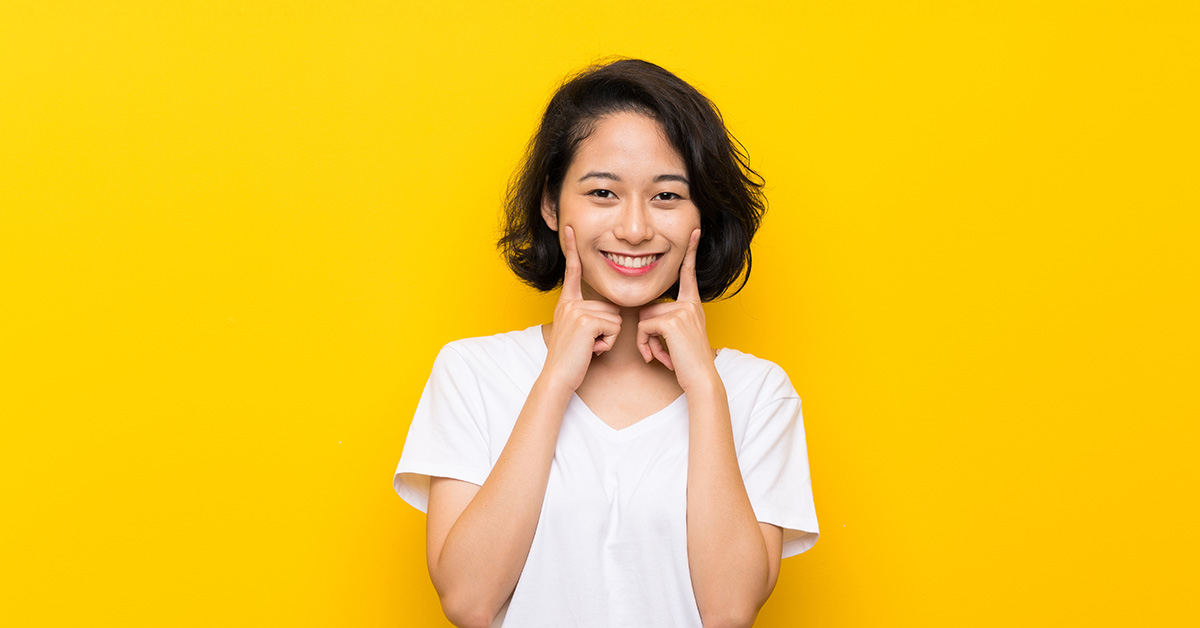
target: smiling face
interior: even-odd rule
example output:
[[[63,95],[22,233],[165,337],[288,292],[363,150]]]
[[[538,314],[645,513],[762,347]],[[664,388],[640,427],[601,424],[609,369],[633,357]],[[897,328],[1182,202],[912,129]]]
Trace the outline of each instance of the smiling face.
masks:
[[[679,279],[679,271],[692,232],[700,226],[699,212],[691,200],[685,163],[666,137],[658,121],[639,113],[623,112],[605,115],[596,123],[591,134],[581,142],[564,179],[557,209],[549,202],[543,203],[542,216],[551,229],[558,231],[561,244],[564,225],[573,227],[582,269],[582,290],[584,298],[608,301],[623,307],[640,307],[659,297]]]

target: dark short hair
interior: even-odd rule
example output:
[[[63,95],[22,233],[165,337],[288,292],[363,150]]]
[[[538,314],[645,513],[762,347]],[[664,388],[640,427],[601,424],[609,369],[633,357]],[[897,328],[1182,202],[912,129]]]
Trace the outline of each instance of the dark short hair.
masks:
[[[638,112],[657,120],[686,165],[691,197],[699,212],[702,236],[697,249],[696,275],[702,300],[709,301],[725,294],[741,276],[741,283],[727,296],[738,293],[748,280],[752,261],[750,244],[766,209],[762,177],[750,168],[744,147],[729,133],[716,106],[689,84],[656,64],[634,59],[624,59],[588,68],[570,78],[555,92],[527,149],[525,158],[509,185],[505,203],[506,217],[503,234],[498,244],[511,268],[522,281],[543,292],[560,285],[566,268],[557,233],[549,228],[540,213],[544,194],[557,204],[566,174],[581,142],[588,137],[601,117],[618,112]],[[662,296],[676,298],[678,282]]]

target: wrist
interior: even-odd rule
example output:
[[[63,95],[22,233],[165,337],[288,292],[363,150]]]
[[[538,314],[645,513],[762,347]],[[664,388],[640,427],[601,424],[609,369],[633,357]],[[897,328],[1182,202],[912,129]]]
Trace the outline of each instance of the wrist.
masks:
[[[696,378],[691,378],[686,382],[680,382],[681,386],[690,399],[694,398],[709,401],[723,401],[727,402],[726,393],[722,379],[714,366],[710,365],[706,368],[701,376]]]
[[[557,401],[565,405],[577,387],[567,382],[560,376],[556,376],[552,369],[546,370],[544,369],[535,381],[530,391],[529,397],[538,396],[551,401]]]

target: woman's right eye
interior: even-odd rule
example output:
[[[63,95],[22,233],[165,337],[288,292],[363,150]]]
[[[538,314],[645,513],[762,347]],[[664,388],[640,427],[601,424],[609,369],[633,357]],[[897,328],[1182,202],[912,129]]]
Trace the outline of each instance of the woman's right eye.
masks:
[[[611,198],[615,198],[615,194],[613,194],[610,190],[604,189],[593,189],[586,194],[606,199]]]

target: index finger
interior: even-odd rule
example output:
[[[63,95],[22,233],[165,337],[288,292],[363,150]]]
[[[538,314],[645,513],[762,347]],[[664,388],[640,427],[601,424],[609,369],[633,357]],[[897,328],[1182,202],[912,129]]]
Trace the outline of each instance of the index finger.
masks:
[[[573,229],[569,226],[564,226],[563,251],[566,263],[566,268],[564,272],[563,285],[560,299],[578,301],[582,300],[581,287],[581,266],[577,251]]]
[[[700,234],[700,229],[696,229],[692,232],[680,271],[679,289],[676,301],[690,301],[701,302],[695,270],[696,264],[696,256]]]

